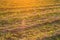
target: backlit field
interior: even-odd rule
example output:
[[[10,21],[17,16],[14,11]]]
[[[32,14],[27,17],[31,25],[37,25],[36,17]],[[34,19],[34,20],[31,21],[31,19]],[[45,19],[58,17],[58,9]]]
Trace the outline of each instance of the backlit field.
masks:
[[[60,1],[59,0],[55,1],[57,0],[9,0],[11,1],[7,0],[0,0],[0,40],[60,40],[60,3],[59,5]]]

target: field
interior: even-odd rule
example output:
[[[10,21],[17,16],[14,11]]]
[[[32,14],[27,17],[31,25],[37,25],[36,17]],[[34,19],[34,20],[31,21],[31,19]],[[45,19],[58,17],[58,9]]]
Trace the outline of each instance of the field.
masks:
[[[47,0],[45,2],[41,1],[42,3],[40,4],[40,0],[39,0],[39,3],[38,3],[38,0],[37,3],[36,3],[36,1],[33,0],[32,2],[33,4],[30,4],[31,1],[29,1],[27,0],[28,4],[26,3],[26,1],[24,1],[24,3],[22,3],[22,0],[21,3],[19,3],[20,2],[15,0],[14,2],[11,0],[13,3],[10,3],[8,0],[7,1],[3,1],[3,0],[1,1],[1,3],[0,3],[0,40],[60,40],[60,4],[59,3],[60,3],[60,1],[58,0],[58,1],[52,0],[52,1],[47,1]],[[36,4],[33,3],[34,1]],[[6,2],[5,4],[3,2]],[[25,3],[25,5],[23,5]],[[37,6],[36,4],[38,4]],[[9,2],[7,3],[7,2]],[[48,5],[48,4],[50,4]],[[16,3],[17,2],[17,3]],[[2,3],[3,3],[3,4]],[[42,3],[43,3],[43,4]],[[7,5],[6,4],[7,4]],[[29,4],[30,4],[30,5]],[[51,5],[50,5],[51,4]]]

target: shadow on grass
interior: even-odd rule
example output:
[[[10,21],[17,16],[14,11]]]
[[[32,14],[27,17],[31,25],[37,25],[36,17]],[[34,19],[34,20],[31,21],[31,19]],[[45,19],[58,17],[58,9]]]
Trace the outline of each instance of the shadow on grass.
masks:
[[[41,40],[60,40],[60,35],[57,35],[55,36],[44,38]]]

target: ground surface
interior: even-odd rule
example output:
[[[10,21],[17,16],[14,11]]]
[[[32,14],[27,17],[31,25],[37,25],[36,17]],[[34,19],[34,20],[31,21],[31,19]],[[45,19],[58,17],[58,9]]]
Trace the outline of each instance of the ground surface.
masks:
[[[50,1],[46,0],[47,1],[42,0],[34,1],[36,0],[31,1],[25,0],[27,1],[24,0],[24,4],[23,1],[15,0],[16,1],[12,0],[10,1],[6,0],[8,1],[3,0],[1,1],[0,2],[0,40],[60,40],[60,3],[59,5],[60,1],[58,0],[59,1],[54,0]],[[28,5],[27,3],[28,1]],[[32,5],[31,3],[32,1]],[[6,3],[3,3],[4,2]],[[25,5],[22,5],[23,4]],[[37,4],[39,5],[36,5]]]

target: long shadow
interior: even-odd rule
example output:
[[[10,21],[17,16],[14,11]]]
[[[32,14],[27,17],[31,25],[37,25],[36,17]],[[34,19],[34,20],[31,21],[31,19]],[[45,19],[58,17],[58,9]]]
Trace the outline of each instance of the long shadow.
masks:
[[[44,40],[60,40],[60,35],[55,35],[57,36],[48,37],[41,39]]]

